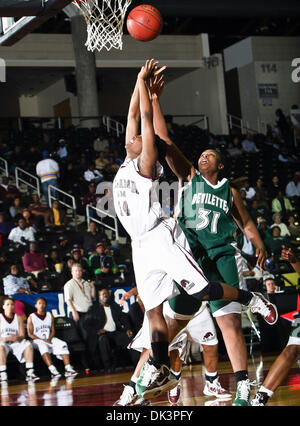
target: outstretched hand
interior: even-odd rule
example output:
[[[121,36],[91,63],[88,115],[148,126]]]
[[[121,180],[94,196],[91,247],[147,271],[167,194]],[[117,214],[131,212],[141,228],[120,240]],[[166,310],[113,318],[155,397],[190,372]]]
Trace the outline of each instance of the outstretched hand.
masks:
[[[148,79],[152,76],[154,76],[154,77],[160,74],[166,67],[167,66],[164,66],[160,68],[158,68],[158,61],[153,60],[155,59],[149,59],[151,60],[146,60],[145,64],[142,67],[138,75],[138,78],[140,78],[146,81]]]
[[[149,91],[151,99],[156,99],[160,97],[163,91],[164,85],[165,85],[164,76],[162,73],[159,77],[159,75],[154,76],[154,75],[150,77],[149,83],[147,84]]]
[[[296,263],[297,261],[296,255],[294,253],[291,248],[288,248],[284,246],[282,246],[282,248],[281,257],[286,260],[292,264]]]

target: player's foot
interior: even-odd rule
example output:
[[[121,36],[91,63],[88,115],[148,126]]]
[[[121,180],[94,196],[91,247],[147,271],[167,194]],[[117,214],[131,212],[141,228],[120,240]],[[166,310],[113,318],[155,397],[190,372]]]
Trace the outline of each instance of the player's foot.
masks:
[[[55,380],[60,378],[61,376],[61,374],[56,370],[52,372],[51,375],[51,380],[55,379]]]
[[[261,392],[257,392],[257,393],[253,399],[251,401],[251,406],[264,406],[265,404],[264,400],[264,396]]]
[[[178,383],[178,381],[174,375],[172,374],[167,366],[163,364],[158,369],[154,365],[150,365],[144,375],[143,379],[143,383],[146,388],[142,393],[142,397],[146,399],[151,399],[159,396],[161,393],[166,392],[174,388]]]
[[[26,381],[29,382],[34,382],[40,379],[38,376],[36,376],[33,369],[29,369],[26,374]]]
[[[272,304],[265,298],[264,298],[262,294],[254,292],[252,292],[253,297],[252,298],[248,306],[251,310],[254,313],[258,313],[264,318],[267,323],[271,325],[275,324],[278,318],[278,314],[276,306]]]
[[[168,399],[170,404],[177,404],[179,400],[181,392],[181,386],[179,382],[178,385],[172,389],[168,392]]]
[[[124,388],[122,393],[120,397],[113,405],[114,406],[128,406],[130,405],[136,400],[137,396],[133,387],[129,385],[124,385]]]
[[[66,371],[65,369],[65,374],[63,375],[67,378],[68,377],[75,377],[78,373],[71,365]]]
[[[235,406],[250,406],[249,397],[250,399],[250,390],[251,384],[249,379],[245,380],[242,380],[237,383],[237,389],[236,396],[235,400],[232,405]]]
[[[135,388],[136,388],[136,392],[139,398],[143,397],[142,396],[142,393],[145,391],[148,384],[145,380],[144,377],[150,365],[148,362],[145,362],[141,370],[138,380],[137,380]]]
[[[7,382],[8,378],[7,373],[3,371],[3,372],[0,373],[0,381],[3,382]]]
[[[223,388],[222,387],[219,381],[219,380],[218,376],[213,382],[209,382],[207,379],[205,385],[203,392],[205,396],[214,396],[221,399],[231,399],[232,397],[231,393],[227,391]]]
[[[139,398],[134,404],[134,406],[150,406],[151,404],[151,400],[149,399]]]

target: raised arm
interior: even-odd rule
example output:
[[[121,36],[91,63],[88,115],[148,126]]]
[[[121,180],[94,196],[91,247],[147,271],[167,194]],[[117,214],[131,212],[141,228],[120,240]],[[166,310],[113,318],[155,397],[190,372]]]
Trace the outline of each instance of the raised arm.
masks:
[[[139,89],[138,78],[137,80],[131,98],[127,117],[126,134],[125,138],[126,144],[135,136],[138,134],[140,116],[139,97]]]
[[[154,178],[155,176],[155,165],[158,157],[158,153],[155,141],[155,136],[153,124],[153,117],[151,101],[150,101],[147,84],[146,82],[154,71],[156,64],[153,59],[146,61],[145,65],[141,69],[138,75],[139,96],[140,102],[141,125],[142,145],[142,151],[139,157],[138,163],[140,172],[145,175]]]
[[[164,116],[162,112],[159,99],[163,91],[164,85],[164,77],[163,75],[159,77],[157,76],[150,79],[149,89],[151,97],[153,112],[153,120],[155,133],[167,144],[166,156],[165,158],[170,168],[179,180],[181,184],[189,180],[194,176],[195,170],[192,164],[183,154],[170,138]]]

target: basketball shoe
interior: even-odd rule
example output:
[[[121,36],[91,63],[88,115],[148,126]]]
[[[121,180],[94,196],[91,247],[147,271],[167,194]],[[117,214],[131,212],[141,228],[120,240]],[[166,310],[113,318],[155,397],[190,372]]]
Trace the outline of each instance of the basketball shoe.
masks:
[[[35,375],[34,370],[31,368],[27,370],[26,375],[26,381],[29,382],[34,382],[40,379],[39,377]]]
[[[179,382],[178,385],[172,389],[168,392],[168,399],[170,404],[177,404],[180,398],[181,392],[181,386]]]
[[[257,392],[257,393],[253,399],[251,401],[251,406],[265,406],[266,401],[268,400],[268,396],[265,393],[261,392]]]
[[[253,296],[248,306],[251,310],[254,313],[258,313],[264,318],[267,323],[271,325],[275,324],[278,318],[278,314],[276,306],[270,303],[267,299],[262,296],[262,294],[254,292],[251,292]]]
[[[219,380],[218,376],[213,382],[206,380],[205,386],[203,392],[204,395],[209,396],[214,396],[221,399],[231,399],[232,397],[231,393],[227,391],[223,388],[222,387],[219,381]]]
[[[134,404],[134,406],[150,406],[151,404],[151,400],[149,399],[139,398]]]
[[[144,364],[148,364],[144,373],[140,384],[144,389],[142,392],[142,397],[146,399],[151,399],[157,397],[162,393],[170,390],[177,386],[178,381],[174,375],[172,374],[167,366],[163,364],[158,368],[153,365],[147,362]]]
[[[250,406],[249,397],[250,399],[250,393],[251,389],[250,388],[252,383],[251,383],[249,379],[245,380],[242,380],[237,382],[237,387],[236,396],[235,400],[232,405],[235,406]]]
[[[131,405],[136,399],[137,397],[137,395],[133,387],[129,385],[124,385],[124,388],[122,393],[120,397],[113,405],[114,406],[127,406]]]
[[[69,377],[75,377],[78,373],[71,365],[67,368],[66,369],[64,375],[66,378]]]

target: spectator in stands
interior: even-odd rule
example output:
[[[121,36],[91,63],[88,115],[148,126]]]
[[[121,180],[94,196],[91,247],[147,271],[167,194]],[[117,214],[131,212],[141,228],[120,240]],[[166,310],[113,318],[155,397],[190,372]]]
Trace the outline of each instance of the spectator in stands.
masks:
[[[86,182],[90,183],[94,183],[96,184],[102,181],[103,179],[103,175],[95,168],[95,164],[92,162],[91,162],[88,167],[88,168],[84,173],[84,178]]]
[[[101,172],[103,171],[108,163],[108,161],[105,157],[104,159],[104,153],[103,151],[99,151],[99,153],[97,159],[96,158],[95,163],[96,169],[100,171]]]
[[[71,271],[72,277],[64,286],[64,297],[71,317],[74,321],[79,334],[81,337],[83,342],[85,343],[87,339],[87,333],[84,327],[85,318],[89,310],[92,306],[95,298],[95,287],[93,282],[88,282],[82,278],[82,267],[78,264],[73,264]],[[87,360],[88,351],[86,346],[85,355],[82,361],[85,369],[89,369],[89,364]]]
[[[298,204],[300,200],[300,185],[299,178],[297,173],[295,173],[293,177],[288,183],[286,186],[285,191],[286,197],[287,197],[291,200],[295,200]]]
[[[62,270],[59,282],[62,283],[62,288],[66,282],[72,279],[72,268],[75,262],[74,262],[73,258],[67,258],[66,261],[63,262],[62,266]]]
[[[289,238],[291,234],[290,233],[286,224],[282,222],[282,218],[280,213],[276,213],[274,214],[273,214],[272,218],[274,222],[271,226],[271,230],[274,226],[278,226],[280,228],[281,232],[281,234],[279,234],[283,237],[288,236]]]
[[[61,206],[58,200],[54,200],[52,204],[52,214],[50,218],[51,225],[57,227],[66,226],[67,222],[67,218],[65,209]]]
[[[4,292],[5,295],[12,297],[16,294],[21,293],[31,294],[30,285],[28,279],[19,275],[19,269],[17,265],[13,263],[10,267],[10,273],[6,276],[3,278]]]
[[[295,238],[300,237],[300,228],[299,223],[295,221],[295,219],[294,215],[289,215],[288,219],[289,225],[288,224],[288,229],[290,233],[292,238]]]
[[[13,204],[9,207],[9,213],[12,218],[12,219],[17,220],[22,216],[22,212],[25,207],[22,202],[20,196],[16,196],[13,200]]]
[[[43,253],[39,252],[38,251],[38,246],[36,242],[33,242],[29,244],[29,252],[26,252],[22,258],[23,265],[25,272],[32,274],[37,277],[37,276],[40,272],[44,272],[47,268],[48,270],[48,265],[45,257]]]
[[[47,260],[48,267],[50,272],[55,273],[62,273],[63,265],[63,263],[61,257],[60,257],[57,249],[51,249]],[[67,280],[63,282],[65,283]],[[69,280],[71,278],[70,276]]]
[[[111,154],[108,158],[108,163],[105,168],[105,171],[109,180],[112,181],[114,178],[120,166],[116,163],[114,158]]]
[[[246,190],[242,188],[242,189],[239,190],[240,195],[243,203],[246,208],[248,209],[249,207],[246,197]]]
[[[103,288],[99,292],[99,303],[95,303],[86,317],[84,324],[88,337],[90,351],[94,356],[95,360],[97,348],[106,373],[113,371],[117,364],[116,350],[126,349],[130,342],[133,336],[133,333],[128,316],[124,313],[118,305],[110,302],[110,296],[108,290]],[[140,355],[135,351],[130,350],[129,355],[131,356],[132,362],[135,365]]]
[[[254,188],[257,197],[258,196],[260,197],[256,199],[260,202],[258,203],[262,205],[264,204],[267,209],[268,205],[267,201],[269,197],[269,195],[267,189],[264,185],[263,181],[261,177],[260,177],[258,178],[257,179]]]
[[[279,288],[276,283],[273,275],[269,275],[264,278],[264,284],[266,288],[266,292],[269,294],[272,294],[278,292]]]
[[[9,184],[9,182],[10,178],[6,176],[2,176],[2,182],[0,186],[0,197],[3,201],[4,200],[12,199],[18,196],[19,198],[21,195],[21,194],[17,187],[15,185]]]
[[[29,204],[28,208],[29,210],[37,219],[42,218],[42,221],[45,226],[51,225],[51,210],[48,204],[44,203],[41,203],[39,196],[37,193],[33,193],[32,196],[32,203]]]
[[[15,226],[15,225],[13,222],[9,221],[6,220],[6,215],[2,212],[0,212],[0,227],[1,241],[1,245],[4,245],[10,232]]]
[[[89,183],[88,188],[88,193],[85,194],[82,200],[82,203],[85,208],[87,205],[91,205],[94,207],[96,207],[98,199],[102,197],[102,195],[96,193],[96,187],[95,183],[91,182],[93,183]],[[96,215],[96,213],[94,209],[89,209],[89,214],[91,217],[95,217]]]
[[[32,227],[32,228],[35,233],[38,229],[36,223],[36,222],[33,218],[29,209],[25,208],[22,212],[22,216],[25,220],[26,224],[26,227]]]
[[[89,267],[90,267],[94,277],[102,282],[102,279],[105,279],[107,277],[111,277],[118,272],[118,268],[113,257],[110,255],[105,254],[106,244],[102,242],[97,242],[95,252],[90,255],[88,261]]]
[[[230,141],[228,144],[226,151],[227,151],[228,155],[232,158],[236,158],[240,157],[243,153],[241,149],[237,146],[235,146],[233,142]]]
[[[58,163],[54,160],[50,158],[48,151],[44,150],[42,153],[43,159],[37,163],[36,168],[36,175],[40,178],[41,182],[42,191],[45,197],[47,204],[49,204],[48,193],[48,187],[51,185],[58,188],[59,167]]]
[[[36,241],[35,240],[35,236],[32,227],[28,227],[26,226],[26,222],[24,218],[20,218],[18,221],[18,226],[12,229],[8,236],[8,240],[16,245],[21,245],[25,246],[30,242]]]
[[[71,252],[71,259],[73,259],[74,263],[79,264],[81,265],[83,277],[84,279],[88,279],[89,277],[89,269],[88,260],[83,256],[83,252],[82,254],[83,249],[77,248],[73,248]]]
[[[242,189],[244,189],[246,193],[246,200],[249,201],[253,200],[256,194],[256,193],[253,187],[251,186],[250,185],[248,180],[246,180]]]
[[[259,232],[262,239],[263,240],[272,236],[271,235],[267,222],[267,220],[263,217],[259,216],[258,218],[257,216],[257,228]]]
[[[94,151],[98,152],[103,151],[104,151],[105,148],[109,147],[109,142],[107,138],[105,137],[103,133],[100,133],[99,137],[95,139],[93,143],[93,147]]]
[[[281,231],[279,226],[274,226],[271,230],[271,237],[265,239],[264,242],[268,252],[270,255],[275,256],[275,258],[279,256],[281,252],[282,245],[286,245],[284,246],[290,247],[290,242],[288,237],[282,237],[281,235]]]
[[[104,232],[99,231],[95,222],[91,221],[89,224],[89,230],[84,234],[83,245],[84,250],[87,255],[89,251],[94,251],[96,248],[96,244],[99,242],[106,242],[108,241],[107,237]]]
[[[272,177],[272,182],[268,188],[268,198],[271,200],[273,200],[277,195],[279,191],[283,189],[282,186],[282,185],[279,180],[278,175],[277,177],[276,175]]]
[[[249,209],[249,213],[251,217],[255,224],[256,222],[257,224],[257,218],[261,216],[262,216],[261,211],[259,211],[258,206],[258,202],[254,197],[251,202],[251,208]]]
[[[255,153],[259,152],[258,148],[256,146],[250,133],[248,133],[245,138],[242,142],[241,144],[242,146],[242,150],[246,153]]]
[[[237,241],[237,245],[240,250],[242,255],[251,265],[256,263],[255,254],[255,247],[251,241],[247,238],[245,234],[241,233],[239,233],[236,239]]]
[[[68,151],[65,139],[64,138],[60,138],[58,142],[59,146],[57,153],[58,157],[62,160],[66,160],[68,156]]]
[[[294,208],[287,197],[284,196],[282,191],[280,189],[277,194],[276,199],[275,197],[272,201],[272,212],[275,213],[281,213],[283,219],[285,219],[287,215],[288,214],[294,211]]]

